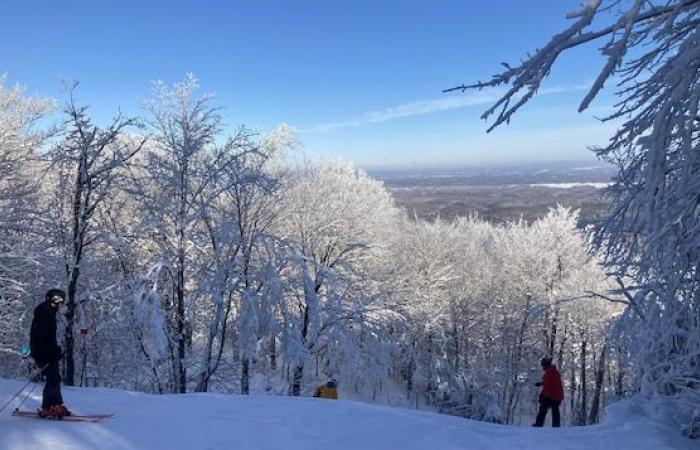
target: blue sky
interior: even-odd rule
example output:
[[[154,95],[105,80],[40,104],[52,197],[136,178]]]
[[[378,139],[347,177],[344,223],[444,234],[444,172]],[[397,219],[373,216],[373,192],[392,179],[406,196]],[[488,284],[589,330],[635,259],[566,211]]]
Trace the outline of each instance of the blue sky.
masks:
[[[334,0],[106,1],[69,1],[11,0],[3,4],[3,25],[0,29],[0,72],[6,72],[10,82],[20,82],[31,92],[64,100],[60,79],[79,79],[78,101],[89,104],[94,117],[102,122],[120,109],[127,114],[145,114],[141,102],[149,96],[150,80],[177,81],[190,71],[200,79],[203,91],[215,93],[229,126],[247,125],[264,131],[283,121],[297,129],[304,153],[313,158],[345,158],[367,167],[408,166],[445,166],[556,160],[593,160],[586,146],[604,143],[612,125],[602,125],[593,117],[603,115],[615,100],[608,95],[600,98],[587,113],[576,114],[577,103],[603,63],[594,46],[572,52],[561,60],[539,97],[520,112],[512,123],[487,135],[480,114],[494,98],[494,92],[442,94],[443,88],[487,78],[498,70],[502,61],[515,62],[566,26],[565,13],[576,8],[581,0],[478,0],[413,1],[409,0]]]

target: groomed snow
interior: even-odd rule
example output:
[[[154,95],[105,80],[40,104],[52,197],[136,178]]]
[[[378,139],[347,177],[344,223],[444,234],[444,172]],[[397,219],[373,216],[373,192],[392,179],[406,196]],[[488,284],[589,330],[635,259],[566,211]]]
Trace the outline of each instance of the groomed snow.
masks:
[[[12,417],[5,410],[0,418],[0,449],[101,449],[166,449],[170,450],[227,449],[382,450],[521,449],[592,450],[596,449],[635,450],[697,450],[698,442],[682,438],[674,428],[650,420],[628,403],[615,406],[608,422],[598,426],[533,429],[490,424],[430,413],[378,406],[344,400],[335,401],[304,398],[265,396],[238,396],[218,394],[196,394],[160,396],[106,389],[64,388],[65,401],[76,413],[115,412],[117,416],[98,423],[69,423]],[[0,402],[4,404],[23,383],[0,379]],[[40,400],[38,391],[27,402],[26,408],[35,408]]]

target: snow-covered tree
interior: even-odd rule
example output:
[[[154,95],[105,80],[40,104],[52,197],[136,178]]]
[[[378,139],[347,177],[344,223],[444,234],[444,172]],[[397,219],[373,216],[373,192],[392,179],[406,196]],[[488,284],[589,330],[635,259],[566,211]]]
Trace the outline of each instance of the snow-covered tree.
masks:
[[[289,392],[299,396],[305,368],[310,358],[325,350],[344,335],[350,325],[370,324],[372,313],[381,299],[381,292],[367,290],[363,285],[368,286],[372,276],[366,270],[370,259],[381,251],[381,238],[392,226],[398,213],[389,194],[380,183],[347,163],[333,162],[303,168],[298,171],[285,195],[285,225],[282,230],[282,238],[290,241],[294,250],[293,257],[294,271],[288,278],[295,286],[284,314],[284,331],[288,340],[285,347],[286,356],[293,360],[293,375]],[[329,351],[327,355],[335,355],[335,351]],[[338,376],[333,372],[327,376]]]
[[[529,380],[540,378],[539,358],[551,354],[560,366],[579,368],[579,353],[571,353],[572,346],[580,346],[581,340],[574,330],[584,329],[587,349],[600,348],[605,335],[589,332],[598,324],[604,324],[615,312],[610,303],[594,300],[592,294],[608,290],[596,258],[587,252],[587,240],[577,225],[577,215],[565,208],[558,208],[531,224],[517,222],[496,226],[474,217],[450,222],[436,221],[432,223],[408,221],[399,229],[393,245],[395,265],[394,275],[400,304],[406,318],[399,345],[401,349],[396,364],[399,377],[406,385],[408,394],[415,404],[427,403],[449,413],[507,423],[519,423],[536,392]],[[590,383],[581,388],[572,392],[586,396],[591,389]],[[584,378],[593,379],[591,366],[586,364]],[[595,302],[599,309],[583,307],[583,302]],[[572,386],[579,386],[580,370]]]
[[[698,110],[700,103],[700,29],[698,25],[700,5],[697,1],[681,0],[656,1],[652,0],[590,0],[568,15],[571,25],[515,66],[504,64],[506,69],[488,81],[454,88],[460,89],[508,86],[506,94],[484,113],[483,118],[496,117],[489,130],[509,121],[518,110],[534,96],[562,52],[598,40],[604,40],[601,50],[606,62],[578,109],[584,111],[608,83],[616,83],[619,102],[606,120],[621,120],[622,124],[607,146],[595,149],[600,158],[617,166],[618,172],[607,194],[612,200],[610,215],[597,228],[597,244],[606,249],[605,260],[612,275],[632,279],[621,290],[628,298],[633,313],[624,316],[636,330],[634,338],[641,390],[660,399],[675,400],[676,410],[682,412],[686,434],[697,436],[700,432],[700,320],[698,302],[700,283],[697,275],[700,255],[700,230],[698,219],[700,187],[698,183]],[[611,22],[607,12],[615,14]]]
[[[207,266],[198,283],[208,292],[214,306],[207,331],[202,370],[197,390],[206,390],[209,378],[214,374],[220,362],[227,334],[232,311],[237,312],[237,348],[241,356],[241,393],[249,394],[250,362],[259,340],[265,336],[274,342],[273,326],[274,316],[269,302],[268,269],[266,246],[280,213],[279,199],[280,175],[273,165],[285,150],[295,145],[295,138],[286,126],[281,125],[267,135],[252,135],[243,130],[223,148],[217,151],[229,153],[227,157],[214,157],[219,161],[217,178],[207,192],[212,192],[217,198],[202,203],[203,216],[202,221],[207,239]]]
[[[74,320],[79,301],[78,288],[86,251],[98,241],[102,230],[95,222],[96,213],[106,198],[114,193],[117,184],[124,174],[119,171],[143,146],[146,138],[135,140],[127,139],[126,133],[139,126],[138,120],[118,115],[105,129],[95,125],[88,113],[88,107],[79,107],[75,104],[72,91],[66,109],[65,134],[57,145],[48,154],[54,175],[55,203],[49,207],[50,217],[56,228],[56,244],[63,256],[66,273],[65,283],[66,287],[65,370],[64,382],[68,385],[73,385],[75,372],[74,347]]]
[[[188,307],[188,297],[192,292],[192,261],[201,246],[203,237],[198,232],[196,225],[203,215],[201,198],[209,186],[215,179],[210,152],[220,131],[221,119],[218,108],[212,106],[212,95],[198,95],[198,83],[192,74],[170,87],[161,82],[155,82],[153,90],[153,99],[146,104],[152,115],[151,124],[155,146],[147,155],[145,169],[148,175],[143,178],[138,195],[145,211],[142,229],[154,236],[158,251],[154,264],[165,264],[171,276],[172,290],[168,289],[169,326],[171,331],[174,391],[184,393],[187,389],[187,370],[185,358],[192,333],[192,323],[188,316],[193,313]]]
[[[21,349],[26,321],[22,320],[34,296],[39,295],[41,280],[40,262],[42,258],[41,237],[33,225],[40,210],[39,206],[41,162],[39,160],[40,152],[51,132],[38,126],[38,122],[53,110],[53,101],[27,96],[22,86],[6,87],[4,76],[0,76],[0,353],[15,354]]]

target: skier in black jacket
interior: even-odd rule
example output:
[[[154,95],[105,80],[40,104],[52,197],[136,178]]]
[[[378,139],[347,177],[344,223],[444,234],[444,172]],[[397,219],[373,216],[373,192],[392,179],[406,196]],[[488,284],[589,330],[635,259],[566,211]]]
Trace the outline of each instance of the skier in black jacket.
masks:
[[[43,417],[60,417],[70,415],[70,411],[64,406],[60,386],[61,380],[59,368],[59,362],[63,355],[62,349],[57,345],[56,334],[57,327],[56,316],[59,306],[65,301],[65,293],[57,289],[51,289],[46,293],[45,300],[34,309],[34,315],[31,327],[30,338],[31,356],[39,367],[43,369],[42,373],[45,377],[45,384],[43,392],[42,407],[37,413]]]

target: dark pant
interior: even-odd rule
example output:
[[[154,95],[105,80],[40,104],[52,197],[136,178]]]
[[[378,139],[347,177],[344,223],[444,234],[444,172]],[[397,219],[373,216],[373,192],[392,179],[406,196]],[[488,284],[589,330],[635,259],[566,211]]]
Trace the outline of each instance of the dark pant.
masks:
[[[559,408],[561,401],[555,400],[545,397],[540,399],[540,406],[538,414],[534,426],[539,427],[543,426],[548,409],[552,408],[552,427],[560,427],[560,413]]]
[[[51,363],[44,369],[43,374],[45,377],[45,383],[43,391],[42,406],[45,409],[57,405],[63,404],[60,385],[61,379],[58,362],[56,361]]]

